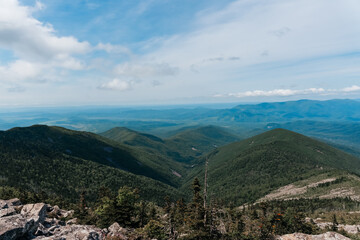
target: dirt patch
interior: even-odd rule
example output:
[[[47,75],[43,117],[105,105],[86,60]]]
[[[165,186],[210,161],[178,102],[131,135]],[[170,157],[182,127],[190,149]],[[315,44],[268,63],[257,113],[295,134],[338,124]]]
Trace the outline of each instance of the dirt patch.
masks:
[[[360,196],[356,195],[356,194],[353,188],[335,188],[337,189],[332,189],[329,194],[323,195],[318,198],[325,199],[329,199],[338,197],[342,198],[346,197],[350,197],[353,200],[360,200]]]
[[[280,188],[267,195],[259,200],[259,202],[263,201],[267,201],[277,199],[286,199],[291,198],[297,195],[300,195],[306,193],[309,188],[313,188],[316,187],[321,184],[335,181],[337,179],[335,178],[329,178],[313,183],[309,184],[303,187],[298,187],[293,184],[290,184]]]
[[[171,169],[172,174],[180,178],[183,176],[177,172],[176,171]]]

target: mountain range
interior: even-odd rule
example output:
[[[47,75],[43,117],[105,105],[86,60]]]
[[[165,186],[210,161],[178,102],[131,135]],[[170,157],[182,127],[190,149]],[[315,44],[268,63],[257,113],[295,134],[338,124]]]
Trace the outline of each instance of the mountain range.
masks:
[[[185,129],[168,138],[163,138],[125,128],[114,128],[99,135],[91,133],[41,125],[35,125],[30,127],[9,129],[0,133],[0,164],[5,167],[0,169],[0,182],[2,186],[7,186],[35,192],[43,191],[50,195],[57,195],[68,201],[74,202],[84,190],[90,201],[101,187],[107,187],[114,191],[124,185],[138,188],[143,199],[160,203],[164,201],[165,196],[170,196],[171,199],[190,198],[190,184],[196,176],[203,182],[205,160],[208,160],[208,186],[210,199],[216,199],[227,203],[242,204],[256,201],[286,185],[311,179],[318,180],[316,176],[330,176],[335,179],[351,175],[354,180],[360,172],[360,159],[324,143],[285,129],[275,129],[247,139],[242,140],[226,128],[211,126]],[[341,187],[343,183],[347,184],[351,181],[340,181],[337,186]]]

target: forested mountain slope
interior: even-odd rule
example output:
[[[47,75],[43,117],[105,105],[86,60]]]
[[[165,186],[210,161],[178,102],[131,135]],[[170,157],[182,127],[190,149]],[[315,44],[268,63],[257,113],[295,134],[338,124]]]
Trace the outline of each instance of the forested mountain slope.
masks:
[[[78,132],[57,127],[39,126],[34,126],[26,128],[16,128],[0,133],[0,165],[4,167],[0,168],[0,184],[57,194],[66,198],[75,199],[81,191],[96,191],[101,186],[109,187],[115,190],[121,186],[126,185],[139,188],[148,199],[161,199],[166,195],[174,196],[178,194],[176,189],[172,187],[179,183],[179,177],[174,175],[171,171],[170,164],[173,170],[178,167],[166,159],[151,155],[143,151],[135,150],[94,134],[85,132]]]
[[[248,139],[221,147],[215,150],[208,156],[209,166],[208,175],[209,195],[227,202],[232,202],[239,204],[258,199],[275,189],[288,184],[336,169],[358,173],[360,172],[360,160],[352,156],[318,141],[290,131],[282,129],[275,129]],[[197,176],[202,179],[204,175],[204,165],[205,157],[198,164],[193,173],[188,176],[188,184],[193,177]],[[185,183],[184,191],[188,188]]]

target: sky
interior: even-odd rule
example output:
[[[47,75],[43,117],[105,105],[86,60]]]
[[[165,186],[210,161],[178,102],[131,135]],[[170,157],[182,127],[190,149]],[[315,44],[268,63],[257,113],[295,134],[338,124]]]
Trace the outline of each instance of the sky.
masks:
[[[199,103],[282,101],[304,99],[360,98],[360,0],[354,0],[186,0],[4,0],[0,0],[0,106],[57,106],[112,105],[184,104]]]

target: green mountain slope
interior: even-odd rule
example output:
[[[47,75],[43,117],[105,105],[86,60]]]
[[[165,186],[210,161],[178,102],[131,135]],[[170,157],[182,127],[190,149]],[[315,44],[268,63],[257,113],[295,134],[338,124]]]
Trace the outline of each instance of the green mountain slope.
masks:
[[[89,189],[93,191],[101,185],[110,186],[114,188],[124,185],[138,187],[147,193],[150,198],[159,198],[168,194],[173,196],[178,193],[170,185],[177,185],[180,178],[172,173],[168,159],[163,158],[119,144],[97,135],[85,132],[77,132],[58,127],[34,126],[26,128],[16,128],[0,133],[0,165],[5,167],[0,169],[0,179],[2,184],[38,190],[45,190],[62,195],[69,198],[73,198],[83,189]]]
[[[234,142],[224,146],[216,147],[229,141],[234,141],[238,138],[222,128],[211,126],[189,129],[164,140],[151,135],[139,133],[125,128],[115,128],[103,134],[113,140],[91,133],[74,131],[58,127],[34,126],[25,128],[16,128],[6,131],[0,132],[0,167],[0,186],[10,186],[56,194],[70,200],[74,201],[84,189],[93,197],[100,186],[106,186],[115,190],[121,186],[126,185],[139,188],[144,199],[161,202],[167,194],[174,199],[181,196],[190,197],[190,184],[195,176],[203,180],[205,154],[211,152],[207,156],[209,160],[208,183],[210,197],[237,204],[255,201],[283,186],[294,183],[311,184],[312,179],[321,181],[327,178],[344,178],[349,172],[360,174],[360,160],[326,144],[288,130],[276,129],[239,142]],[[313,193],[327,195],[323,187],[307,193],[307,197]],[[341,182],[351,187],[356,185],[356,180],[349,179]],[[179,159],[172,158],[171,153],[178,153]]]
[[[360,172],[360,160],[352,156],[318,141],[290,131],[281,129],[276,129],[239,142],[233,143],[219,148],[209,155],[209,168],[208,175],[209,195],[227,202],[232,202],[240,204],[258,199],[275,189],[288,184],[336,169],[342,169],[358,173]],[[189,176],[188,184],[184,185],[183,189],[186,190],[189,183],[195,175],[202,179],[204,175],[204,158]]]
[[[179,133],[165,140],[166,145],[170,148],[181,153],[185,157],[189,159],[193,159],[213,150],[215,148],[233,142],[238,141],[239,137],[231,133],[224,128],[210,125],[211,126],[198,127],[200,128],[186,130]]]
[[[138,132],[125,128],[121,128],[119,127],[111,129],[106,132],[99,134],[103,136],[121,143],[136,147],[140,147],[153,154],[159,154],[180,162],[189,162],[202,155],[214,149],[215,147],[224,145],[239,140],[239,137],[229,132],[224,128],[213,126],[205,126],[203,127],[193,128],[182,131],[167,139],[162,139],[152,135]]]
[[[360,156],[360,122],[334,122],[312,121],[293,121],[295,122],[281,123],[271,123],[266,125],[266,129],[278,128],[282,128],[297,132],[311,137],[320,139],[325,142],[331,145],[341,149],[354,155]]]
[[[170,149],[166,144],[164,140],[153,135],[138,132],[127,128],[121,127],[117,127],[109,130],[105,132],[100,134],[100,135],[120,143],[144,149],[148,152],[156,155],[160,155],[182,162],[183,158],[176,149]]]

